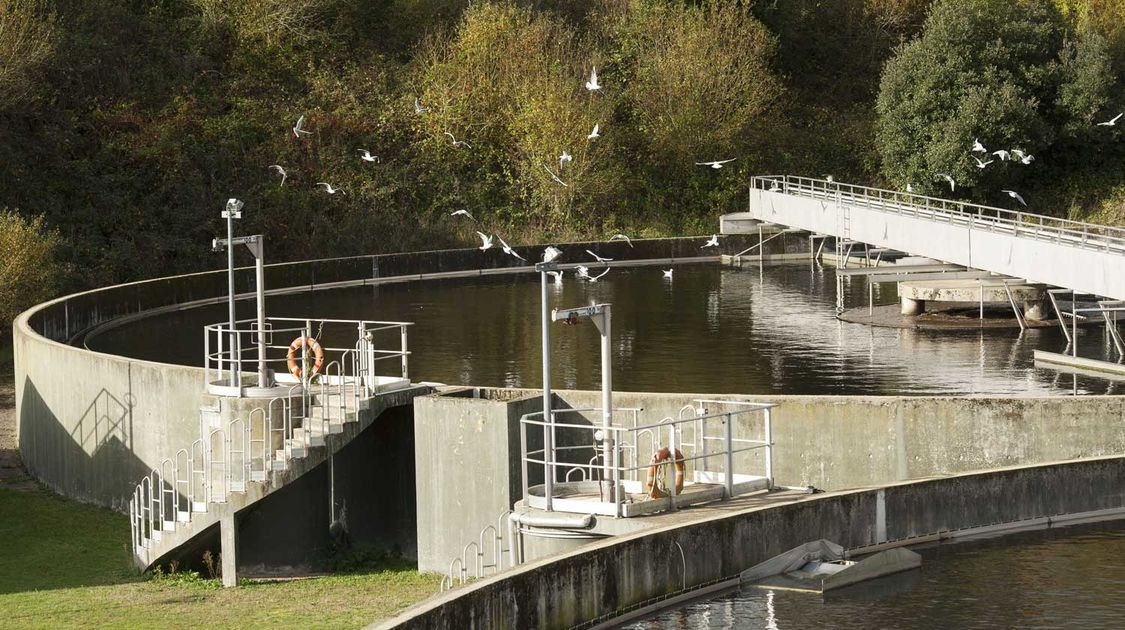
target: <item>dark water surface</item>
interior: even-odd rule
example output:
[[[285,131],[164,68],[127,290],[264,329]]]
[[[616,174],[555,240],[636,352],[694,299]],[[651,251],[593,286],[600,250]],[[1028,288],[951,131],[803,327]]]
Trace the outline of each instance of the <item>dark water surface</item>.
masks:
[[[569,274],[562,285],[551,285],[552,307],[582,306],[595,301],[613,302],[614,384],[616,390],[712,393],[862,394],[866,395],[1114,393],[1113,384],[1099,379],[1076,379],[1033,367],[1033,349],[1062,350],[1066,343],[1059,329],[932,332],[868,327],[835,320],[834,270],[797,264],[740,270],[701,264],[676,267],[674,280],[665,280],[657,267],[614,269],[598,283],[578,282]],[[410,321],[411,379],[473,385],[539,387],[541,383],[538,276],[524,275],[437,280],[312,292],[268,298],[269,315]],[[162,362],[202,365],[202,326],[226,319],[225,304],[149,318],[106,332],[86,341],[92,349]],[[553,326],[553,384],[559,388],[597,388],[599,376],[598,333],[589,322],[575,327]],[[1081,333],[1080,346],[1085,356],[1106,359],[1109,348],[1101,330]],[[847,288],[849,306],[867,302],[866,284],[854,279]],[[896,302],[894,285],[883,285],[885,291],[876,290],[876,303]],[[252,302],[241,302],[238,317],[252,317]]]
[[[771,591],[749,588],[683,607],[625,627],[632,630],[769,628],[776,629],[834,628],[847,629],[1081,628],[1112,629],[1125,628],[1125,523],[1116,522],[1016,534],[998,538],[946,544],[915,549],[924,556],[922,569],[855,586],[827,597],[790,591]]]

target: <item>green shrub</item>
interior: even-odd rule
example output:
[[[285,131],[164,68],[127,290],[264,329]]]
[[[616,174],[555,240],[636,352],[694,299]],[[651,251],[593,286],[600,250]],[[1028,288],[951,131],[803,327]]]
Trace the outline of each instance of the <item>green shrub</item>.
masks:
[[[27,219],[14,211],[0,210],[0,326],[0,336],[6,336],[15,317],[25,309],[48,299],[54,295],[57,278],[57,268],[54,257],[58,241],[57,233],[45,227],[42,217]]]

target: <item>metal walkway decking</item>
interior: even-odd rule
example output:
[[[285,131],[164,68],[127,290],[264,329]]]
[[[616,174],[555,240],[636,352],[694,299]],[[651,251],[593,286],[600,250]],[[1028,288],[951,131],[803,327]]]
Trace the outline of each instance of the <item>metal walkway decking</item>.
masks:
[[[810,178],[791,176],[761,176],[752,178],[749,194],[749,215],[758,220],[893,249],[946,262],[1116,300],[1125,300],[1125,229],[1061,219],[1030,213]]]

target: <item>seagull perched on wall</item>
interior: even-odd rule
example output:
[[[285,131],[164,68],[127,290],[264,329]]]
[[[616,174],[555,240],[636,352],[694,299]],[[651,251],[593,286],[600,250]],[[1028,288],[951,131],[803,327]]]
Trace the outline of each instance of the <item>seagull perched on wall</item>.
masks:
[[[587,280],[592,283],[596,282],[610,272],[610,268],[607,267],[602,273],[596,276],[591,276],[587,275]]]
[[[976,138],[974,142],[973,146],[971,150],[974,152],[979,152],[987,154],[988,152],[986,148],[980,143],[979,138]]]
[[[953,177],[947,174],[937,173],[936,176],[946,180],[949,184],[952,192],[956,191],[955,190],[956,183]]]
[[[630,237],[622,233],[617,233],[610,237],[609,241],[611,242],[617,240],[623,240],[631,247],[633,247],[631,241]]]
[[[665,270],[661,270],[663,271],[663,278],[668,279],[672,279],[673,277],[673,269],[669,269]]]
[[[379,156],[371,154],[369,150],[365,149],[357,149],[357,151],[361,153],[361,159],[367,162],[376,162],[380,160]]]
[[[527,261],[521,256],[511,247],[504,241],[502,237],[497,236],[500,242],[502,249],[504,253],[512,256],[522,261]]]
[[[426,113],[430,110],[422,106],[418,97],[415,97],[414,101],[414,105],[415,113],[420,115]]]
[[[308,131],[303,128],[304,119],[304,115],[301,115],[292,129],[294,133],[295,137],[300,138],[302,134],[309,135],[313,132]]]
[[[461,209],[450,213],[450,217],[461,216],[465,216],[474,221],[475,221],[475,217],[469,213],[466,209]]]
[[[1010,152],[1006,150],[998,150],[991,153],[1004,161],[1008,161],[1010,158]]]
[[[1034,156],[1026,153],[1019,149],[1012,149],[1011,153],[1015,156],[1014,160],[1020,162],[1025,165],[1028,165],[1035,160]]]
[[[706,162],[695,162],[696,165],[709,166],[709,167],[717,170],[723,168],[723,164],[735,161],[738,158],[732,158],[732,159],[712,161]]]
[[[317,182],[316,185],[323,187],[325,191],[329,194],[335,194],[338,192],[344,194],[343,190],[335,187],[329,183],[325,182]]]
[[[1008,194],[1012,198],[1016,200],[1020,203],[1025,207],[1028,207],[1025,201],[1021,195],[1015,191],[1011,190],[1002,190],[1001,192]]]
[[[1118,122],[1125,114],[1125,113],[1121,113],[1112,119],[1108,121],[1097,123],[1097,126],[1104,126],[1111,127],[1116,126]]]
[[[284,168],[280,165],[275,164],[268,167],[270,169],[281,175],[281,180],[280,185],[283,186],[287,178],[287,174]]]
[[[559,184],[565,187],[569,186],[562,180],[553,172],[545,165],[543,165],[544,170],[549,173],[552,179]]]
[[[542,258],[544,263],[549,263],[555,261],[562,255],[562,251],[552,246],[548,246],[544,251]]]
[[[574,160],[571,154],[564,150],[559,157],[559,168],[561,173],[565,164]]]
[[[976,162],[978,168],[983,169],[994,162],[994,160],[983,161],[976,157],[977,156],[972,156]]]
[[[598,82],[598,78],[596,70],[596,67],[593,67],[589,79],[585,84],[586,89],[590,91],[596,91],[601,89],[602,87]]]
[[[610,261],[614,259],[602,257],[588,249],[584,250],[594,258],[596,262],[600,263]]]
[[[472,147],[470,144],[463,140],[459,140],[455,138],[453,134],[449,132],[443,132],[443,134],[450,137],[453,146],[457,148],[465,147],[471,149]]]
[[[712,235],[712,237],[707,241],[705,243],[701,248],[713,247],[717,247],[719,244],[719,240],[717,235]]]
[[[592,131],[588,134],[587,139],[590,140],[596,139],[600,137],[600,132],[599,134],[600,124],[595,124]]]
[[[493,243],[493,236],[487,235],[481,232],[477,231],[476,232],[482,240],[482,246],[478,247],[482,251],[486,250],[492,247]]]

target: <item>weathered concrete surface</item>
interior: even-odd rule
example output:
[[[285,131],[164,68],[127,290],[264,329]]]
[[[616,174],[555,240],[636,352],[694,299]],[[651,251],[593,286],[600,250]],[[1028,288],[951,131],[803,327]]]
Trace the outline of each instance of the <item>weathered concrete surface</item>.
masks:
[[[614,617],[626,608],[690,587],[737,576],[739,572],[807,541],[825,538],[852,549],[877,543],[879,494],[885,495],[885,527],[897,538],[937,535],[954,530],[1125,507],[1121,489],[1125,474],[1125,459],[1109,458],[959,475],[892,485],[886,487],[808,496],[803,500],[729,514],[711,515],[691,523],[652,530],[589,545],[581,550],[543,560],[457,589],[373,627],[382,628],[562,628]],[[677,545],[684,550],[684,562],[680,563]]]
[[[1048,313],[1046,287],[1042,285],[1012,284],[1006,288],[1003,284],[965,280],[939,281],[899,282],[898,287],[903,315],[917,315],[924,311],[927,302],[949,302],[994,304],[999,303],[1010,306],[1012,301],[1019,305],[1025,318],[1040,321],[1045,319]]]

